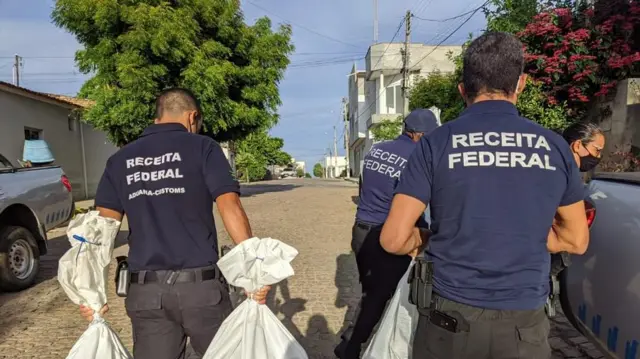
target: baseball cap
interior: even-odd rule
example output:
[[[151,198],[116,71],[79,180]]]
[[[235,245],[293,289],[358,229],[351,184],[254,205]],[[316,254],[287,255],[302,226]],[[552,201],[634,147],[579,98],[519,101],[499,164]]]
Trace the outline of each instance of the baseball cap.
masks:
[[[417,132],[428,133],[432,131],[439,126],[438,121],[435,115],[431,110],[427,109],[414,109],[404,120],[404,127],[405,131],[412,132]]]

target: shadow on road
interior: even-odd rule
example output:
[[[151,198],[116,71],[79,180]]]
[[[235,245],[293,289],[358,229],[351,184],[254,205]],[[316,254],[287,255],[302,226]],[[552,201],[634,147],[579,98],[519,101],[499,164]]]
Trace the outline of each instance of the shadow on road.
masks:
[[[351,196],[351,199],[352,201],[355,205],[359,205],[360,199],[360,197],[358,196]]]
[[[322,315],[316,314],[309,319],[306,335],[297,327],[293,320],[295,315],[306,310],[307,300],[302,298],[291,298],[290,291],[287,278],[277,284],[273,285],[271,290],[268,295],[266,305],[278,316],[283,315],[281,322],[285,327],[301,345],[305,350],[310,358],[326,358],[331,351],[334,344],[335,336],[329,329],[327,319]],[[282,299],[275,297],[278,292],[281,294]]]
[[[266,193],[278,192],[289,191],[301,186],[302,185],[286,184],[254,184],[250,185],[243,185],[241,188],[241,197],[249,197],[258,195]]]
[[[357,306],[360,298],[360,286],[356,262],[354,252],[347,254],[340,254],[336,259],[336,266],[335,285],[338,291],[335,303],[336,308],[348,307],[347,308],[343,324],[338,334],[342,334],[349,326],[349,325],[355,318]]]

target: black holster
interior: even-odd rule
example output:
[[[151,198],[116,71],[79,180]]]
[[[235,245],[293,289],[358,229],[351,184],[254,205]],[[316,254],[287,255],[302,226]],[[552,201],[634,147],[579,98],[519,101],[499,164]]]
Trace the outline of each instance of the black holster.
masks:
[[[432,309],[433,287],[433,262],[422,258],[417,258],[408,277],[408,282],[410,286],[409,298],[409,302],[417,307],[420,312],[427,312]]]
[[[117,260],[117,265],[115,281],[116,287],[116,294],[120,297],[127,297],[129,291],[130,281],[130,272],[129,267],[126,256],[119,256],[115,259]]]

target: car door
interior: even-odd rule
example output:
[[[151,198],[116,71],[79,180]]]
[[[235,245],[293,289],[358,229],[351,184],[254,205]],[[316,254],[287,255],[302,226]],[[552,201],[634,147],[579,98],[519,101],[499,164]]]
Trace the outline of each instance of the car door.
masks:
[[[581,256],[572,256],[572,263],[566,274],[566,289],[571,308],[583,332],[603,350],[607,350],[613,357],[626,359],[637,358],[640,338],[640,248],[640,184],[596,178],[588,185],[589,200],[595,205],[596,215],[590,230],[590,243],[587,252]]]

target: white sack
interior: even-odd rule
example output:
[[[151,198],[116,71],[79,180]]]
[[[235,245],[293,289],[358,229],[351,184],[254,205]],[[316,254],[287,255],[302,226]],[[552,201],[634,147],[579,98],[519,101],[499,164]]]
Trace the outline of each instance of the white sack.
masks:
[[[307,353],[266,305],[260,305],[249,298],[239,305],[222,324],[202,359],[308,359]],[[270,238],[252,238],[240,243],[218,261],[218,266],[226,279],[231,285],[242,288],[250,292],[254,292],[267,285],[273,285],[293,275],[294,271],[290,263],[298,254],[296,249],[278,240]]]
[[[58,281],[70,300],[77,305],[84,305],[93,309],[97,313],[107,302],[107,293],[108,267],[111,260],[115,240],[121,223],[116,220],[100,217],[96,210],[85,214],[78,215],[68,224],[67,235],[72,247],[59,259],[58,276]],[[103,318],[96,314],[88,328],[75,344],[66,359],[132,359],[130,355],[115,333],[110,328]]]
[[[374,335],[362,358],[365,359],[407,359],[411,358],[412,350],[413,337],[418,321],[418,312],[416,307],[409,302],[409,295],[410,287],[407,281],[410,272],[415,262],[413,260],[408,269],[400,281],[394,295],[386,309],[381,322],[377,331]]]

